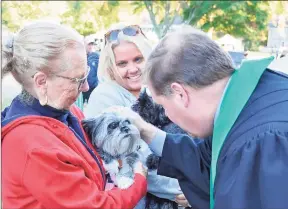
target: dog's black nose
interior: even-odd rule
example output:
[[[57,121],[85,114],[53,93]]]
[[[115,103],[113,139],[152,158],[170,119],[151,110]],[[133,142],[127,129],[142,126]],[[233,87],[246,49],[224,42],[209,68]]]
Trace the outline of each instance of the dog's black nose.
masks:
[[[121,127],[121,132],[123,132],[128,133],[130,129],[126,126],[122,126],[124,127]]]

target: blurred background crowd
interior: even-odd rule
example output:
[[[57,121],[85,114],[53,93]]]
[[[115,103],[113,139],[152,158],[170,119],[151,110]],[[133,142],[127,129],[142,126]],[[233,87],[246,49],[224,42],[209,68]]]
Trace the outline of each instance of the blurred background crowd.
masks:
[[[82,106],[88,99],[91,92],[97,85],[97,69],[99,58],[99,53],[103,45],[104,33],[112,25],[116,23],[123,22],[139,25],[152,44],[155,44],[166,34],[180,27],[184,24],[192,25],[205,31],[214,40],[227,51],[229,52],[236,66],[240,66],[242,59],[252,59],[274,55],[277,59],[284,56],[287,52],[288,46],[288,1],[282,1],[166,1],[4,1],[1,8],[2,14],[2,37],[7,33],[15,33],[26,24],[36,20],[43,20],[52,21],[71,26],[75,29],[82,35],[86,45],[88,63],[91,69],[88,79],[90,90],[82,95],[78,102],[78,106]],[[13,80],[12,76],[7,76],[2,81],[2,109],[9,105],[13,97],[21,90],[19,85]]]

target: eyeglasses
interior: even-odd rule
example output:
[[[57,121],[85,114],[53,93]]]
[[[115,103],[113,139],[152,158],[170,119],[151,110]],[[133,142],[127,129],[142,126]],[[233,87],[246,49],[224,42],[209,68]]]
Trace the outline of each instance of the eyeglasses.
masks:
[[[133,25],[125,27],[122,29],[112,30],[106,33],[105,36],[105,45],[109,42],[111,42],[117,40],[118,38],[119,33],[122,31],[124,35],[131,36],[135,36],[141,33],[145,38],[147,38],[146,37],[142,31],[140,27],[141,26],[136,25]]]
[[[78,83],[78,92],[80,89],[84,84],[87,80],[90,70],[90,68],[91,67],[87,66],[87,71],[86,75],[82,78],[72,78],[68,77],[55,74],[54,75],[54,76],[70,80],[75,83]]]

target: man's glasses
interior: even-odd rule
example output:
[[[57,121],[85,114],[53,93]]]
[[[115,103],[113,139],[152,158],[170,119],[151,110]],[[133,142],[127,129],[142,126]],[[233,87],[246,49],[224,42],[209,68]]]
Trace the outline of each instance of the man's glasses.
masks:
[[[87,71],[86,75],[82,78],[72,78],[60,75],[55,74],[54,76],[70,80],[75,83],[78,83],[78,92],[80,89],[84,84],[87,80],[90,70],[90,68],[91,67],[87,66]]]
[[[145,38],[147,38],[146,37],[142,31],[140,27],[141,26],[136,25],[133,25],[125,27],[122,29],[112,30],[106,33],[105,36],[105,46],[108,42],[112,42],[118,39],[118,36],[121,31],[122,31],[124,35],[131,36],[135,36],[141,33]]]

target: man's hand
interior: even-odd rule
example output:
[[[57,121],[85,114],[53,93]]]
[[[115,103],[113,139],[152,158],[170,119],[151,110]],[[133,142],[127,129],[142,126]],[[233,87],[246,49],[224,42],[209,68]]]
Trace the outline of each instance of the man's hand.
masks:
[[[144,125],[146,123],[141,117],[141,116],[129,108],[128,107],[118,106],[112,106],[104,110],[104,114],[106,112],[113,112],[121,116],[126,118],[140,130]]]
[[[191,207],[188,201],[184,195],[185,194],[180,194],[176,196],[176,200],[175,200],[177,204],[181,205],[179,206],[187,207]]]
[[[118,106],[113,106],[108,108],[103,112],[113,112],[119,115],[128,119],[131,123],[137,127],[140,133],[141,137],[145,142],[149,144],[155,135],[157,131],[157,128],[143,120],[140,115],[129,108],[128,107]]]

